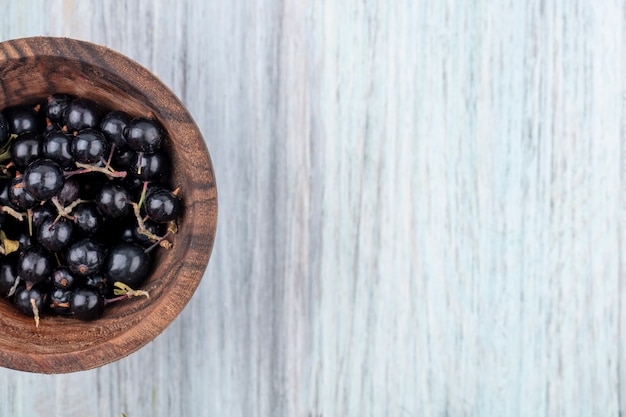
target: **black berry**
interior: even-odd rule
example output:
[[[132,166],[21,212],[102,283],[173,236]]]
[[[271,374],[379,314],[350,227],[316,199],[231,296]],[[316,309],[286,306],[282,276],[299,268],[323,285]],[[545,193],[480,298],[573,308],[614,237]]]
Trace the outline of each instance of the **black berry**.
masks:
[[[159,189],[149,193],[146,199],[146,211],[149,217],[156,222],[168,222],[174,220],[179,216],[181,208],[181,203],[179,198],[170,191],[166,189]]]
[[[163,178],[168,177],[170,173],[170,162],[168,156],[164,152],[158,151],[157,152],[150,154],[139,152],[134,157],[129,170],[142,181],[159,181]]]
[[[104,136],[100,131],[93,129],[86,129],[79,132],[78,134],[71,143],[71,152],[76,161],[85,164],[91,164],[100,161],[108,156],[109,146]]]
[[[17,273],[19,277],[27,283],[27,285],[33,285],[44,280],[49,277],[52,271],[53,264],[47,252],[40,247],[36,246],[31,246],[22,251],[18,260],[17,267]]]
[[[101,187],[95,198],[95,202],[100,210],[106,217],[113,218],[118,218],[123,216],[128,213],[130,209],[129,202],[131,201],[130,194],[124,186],[114,183],[107,183]]]
[[[4,297],[8,297],[15,284],[17,278],[16,263],[17,260],[15,256],[11,256],[9,257],[4,257],[0,263],[0,296]]]
[[[88,128],[96,128],[100,122],[101,116],[101,110],[95,102],[87,99],[78,98],[71,101],[67,106],[64,113],[64,124],[69,132],[76,132]]]
[[[56,195],[63,188],[65,180],[61,167],[54,161],[46,159],[41,159],[29,164],[24,172],[24,189],[40,201],[47,200]]]
[[[132,119],[130,115],[124,112],[118,111],[114,111],[107,114],[103,119],[100,125],[100,129],[107,139],[119,149],[127,147],[126,131],[128,125]]]
[[[35,206],[39,201],[39,200],[27,191],[24,184],[23,177],[19,177],[13,179],[10,184],[9,193],[10,200],[13,205],[19,209],[24,211],[29,209]]]
[[[47,291],[41,286],[34,286],[28,290],[26,287],[20,286],[17,290],[14,297],[14,302],[18,310],[24,314],[38,319],[38,317],[44,310],[47,297]]]
[[[75,159],[71,152],[71,148],[72,136],[58,130],[54,130],[47,133],[42,143],[42,153],[43,157],[50,159],[56,162],[64,168],[74,167]]]
[[[142,152],[151,153],[161,148],[162,143],[164,139],[165,134],[161,126],[156,120],[140,117],[132,120],[128,126],[127,137],[128,145],[137,152]]]
[[[20,135],[11,142],[10,148],[10,152],[13,162],[18,169],[22,170],[28,166],[32,162],[38,159],[42,156],[42,147],[40,135],[35,132],[27,132]]]
[[[103,246],[97,242],[88,238],[86,238],[73,244],[68,248],[66,256],[66,264],[73,273],[83,276],[94,274],[99,272],[104,262],[105,256],[105,250]]]
[[[88,321],[93,320],[99,317],[103,314],[105,306],[105,299],[103,294],[98,288],[91,286],[83,286],[75,289],[71,294],[69,302],[70,306],[70,310],[74,317],[80,320]]]
[[[72,240],[74,229],[74,224],[70,221],[64,218],[62,218],[57,221],[52,219],[44,220],[38,230],[37,238],[40,244],[46,249],[52,252],[57,252],[67,247]]]
[[[150,272],[150,256],[146,253],[142,247],[129,243],[121,243],[110,249],[107,257],[103,271],[105,275],[114,283],[119,281],[133,288],[135,288],[142,284]]]
[[[38,132],[43,126],[43,121],[38,113],[34,109],[34,107],[26,106],[17,106],[6,110],[4,113],[9,126],[10,132],[17,135],[28,132]]]
[[[69,104],[73,99],[71,96],[64,94],[53,94],[47,98],[45,110],[45,114],[48,119],[53,123],[61,124],[63,121],[64,114]]]
[[[69,268],[65,266],[60,266],[55,269],[52,274],[52,282],[56,288],[65,289],[65,290],[70,289],[75,285],[76,281],[75,275],[71,272]]]
[[[79,230],[88,235],[94,234],[98,232],[102,224],[103,220],[102,216],[94,203],[85,203],[79,205],[74,211],[74,220]]]

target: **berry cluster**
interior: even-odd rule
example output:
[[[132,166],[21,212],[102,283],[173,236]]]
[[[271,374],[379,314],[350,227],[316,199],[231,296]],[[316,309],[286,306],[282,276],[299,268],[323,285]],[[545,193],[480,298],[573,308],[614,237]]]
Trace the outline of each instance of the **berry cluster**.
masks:
[[[38,325],[40,315],[49,312],[84,320],[91,320],[101,316],[108,304],[138,295],[148,296],[146,291],[136,290],[151,273],[154,249],[158,247],[170,248],[172,235],[177,231],[176,222],[182,211],[182,201],[170,183],[171,163],[166,147],[167,138],[164,130],[155,119],[143,117],[134,117],[122,111],[106,111],[93,101],[64,94],[54,94],[38,103],[7,108],[0,112],[0,294],[14,303],[18,310],[33,317]]]

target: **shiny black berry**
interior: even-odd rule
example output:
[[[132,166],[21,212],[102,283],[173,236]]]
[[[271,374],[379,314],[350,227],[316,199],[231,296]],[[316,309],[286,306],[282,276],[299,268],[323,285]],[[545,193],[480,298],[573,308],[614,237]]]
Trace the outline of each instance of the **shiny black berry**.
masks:
[[[55,287],[58,288],[67,290],[73,288],[77,281],[75,275],[71,272],[69,268],[65,266],[60,266],[55,268],[52,274],[52,282]]]
[[[122,149],[127,147],[127,141],[125,133],[128,125],[132,119],[130,115],[121,111],[112,111],[104,117],[100,125],[100,129],[105,136],[109,141],[111,143],[115,145],[117,149]]]
[[[42,143],[41,138],[38,133],[32,132],[28,132],[20,135],[11,142],[10,148],[10,152],[13,162],[18,169],[22,170],[32,162],[42,157]]]
[[[121,282],[133,288],[136,288],[143,283],[150,273],[150,256],[145,252],[143,248],[131,243],[121,243],[110,248],[103,270],[103,272],[112,283]]]
[[[17,135],[28,132],[36,132],[41,130],[44,125],[43,121],[40,115],[35,111],[33,107],[27,106],[18,106],[7,109],[4,113],[9,126],[10,132]]]
[[[46,290],[43,286],[38,285],[28,289],[22,286],[18,287],[14,297],[14,303],[18,310],[24,314],[32,317],[41,314],[45,309],[45,305],[48,294]]]
[[[76,161],[85,164],[92,164],[96,162],[100,162],[102,159],[107,160],[109,149],[109,145],[104,136],[100,131],[93,129],[86,129],[79,132],[77,136],[72,140],[70,148],[72,154]]]
[[[98,288],[91,286],[83,286],[75,289],[70,296],[70,310],[74,317],[80,320],[88,321],[93,320],[99,317],[103,314],[105,306],[105,299],[103,294]]]
[[[79,230],[88,235],[94,234],[98,232],[103,222],[103,218],[99,211],[94,203],[81,203],[74,209],[73,214],[75,223]]]
[[[164,131],[161,126],[156,120],[142,117],[139,117],[132,120],[128,126],[127,135],[127,141],[129,146],[135,151],[140,152],[151,153],[161,148],[165,135]]]
[[[85,284],[89,286],[93,286],[99,289],[102,293],[106,295],[111,292],[112,292],[109,284],[108,280],[104,274],[101,273],[97,274],[91,275],[85,278]]]
[[[26,191],[23,180],[23,177],[18,177],[11,180],[11,184],[9,190],[9,197],[11,202],[14,206],[20,210],[25,211],[33,207],[40,201],[27,191]]]
[[[76,132],[84,129],[97,127],[99,125],[101,117],[101,108],[94,102],[87,99],[78,98],[73,100],[68,104],[64,113],[64,123],[69,132]]]
[[[181,200],[169,190],[163,188],[156,190],[149,193],[146,199],[145,204],[146,211],[148,215],[153,221],[161,223],[172,221],[178,217],[182,208]]]
[[[130,207],[129,203],[131,200],[130,194],[126,188],[120,184],[111,182],[103,184],[96,196],[95,201],[99,209],[106,217],[113,218],[119,218],[130,212]]]
[[[65,178],[61,166],[52,160],[46,159],[40,159],[29,164],[25,169],[23,178],[25,190],[40,201],[47,200],[59,193],[64,186]]]
[[[74,273],[82,276],[86,276],[100,272],[105,258],[106,252],[104,247],[93,239],[86,238],[70,245],[66,254],[66,263],[70,270]]]
[[[38,229],[37,238],[40,244],[46,249],[52,252],[56,252],[60,251],[69,245],[73,237],[74,227],[74,223],[65,218],[62,218],[57,221],[50,219],[45,220]]]
[[[73,99],[73,97],[66,94],[54,94],[47,97],[47,101],[45,107],[45,115],[52,123],[61,124],[63,123],[64,114],[69,104]]]
[[[58,130],[54,130],[47,133],[42,143],[42,156],[55,161],[64,168],[74,167],[75,159],[71,152],[71,148],[72,136]]]
[[[111,165],[115,170],[122,171],[128,171],[136,158],[137,153],[133,150],[128,148],[120,149],[116,148],[111,161]]]
[[[43,248],[36,246],[30,246],[22,251],[19,257],[17,265],[17,273],[19,277],[27,283],[27,285],[33,285],[44,280],[49,277],[52,271],[53,265],[49,255]]]
[[[165,152],[157,151],[155,153],[149,154],[141,152],[136,154],[130,167],[130,172],[131,172],[142,181],[147,181],[151,182],[155,181],[159,181],[163,178],[168,177],[170,173],[170,161],[168,156]]]

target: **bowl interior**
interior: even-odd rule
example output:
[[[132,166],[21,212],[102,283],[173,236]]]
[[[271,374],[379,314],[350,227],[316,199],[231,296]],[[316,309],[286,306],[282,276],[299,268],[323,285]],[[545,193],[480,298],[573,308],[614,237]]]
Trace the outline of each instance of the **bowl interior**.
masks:
[[[173,184],[180,186],[185,208],[172,249],[159,248],[154,272],[142,288],[149,291],[150,299],[136,298],[108,306],[102,318],[90,323],[48,315],[43,318],[37,329],[32,318],[21,315],[8,301],[0,300],[0,366],[32,372],[61,373],[89,369],[115,361],[135,351],[161,333],[182,310],[193,294],[202,277],[212,249],[217,220],[217,198],[212,164],[202,135],[184,106],[164,84],[140,65],[109,49],[89,43],[63,38],[29,38],[0,43],[0,109],[20,104],[31,103],[54,93],[63,93],[88,98],[111,110],[123,110],[134,116],[147,116],[157,118],[168,133],[173,169]]]

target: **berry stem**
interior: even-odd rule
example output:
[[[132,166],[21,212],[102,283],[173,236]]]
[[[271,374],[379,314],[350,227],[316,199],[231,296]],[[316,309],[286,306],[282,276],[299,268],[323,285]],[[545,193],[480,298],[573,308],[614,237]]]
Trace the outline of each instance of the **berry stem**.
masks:
[[[21,278],[18,276],[15,281],[14,284],[9,291],[7,295],[7,297],[10,297],[14,295],[20,282],[21,282]]]
[[[124,300],[129,298],[128,294],[123,294],[125,295],[122,295],[112,298],[105,299],[105,306],[110,304],[113,303]]]
[[[0,210],[12,216],[18,220],[21,221],[23,221],[24,217],[22,213],[20,213],[13,209],[7,206],[2,206],[1,205]]]
[[[138,152],[138,163],[137,174],[140,175],[141,175],[142,163],[143,156],[143,152]]]
[[[28,226],[29,236],[33,237],[33,214],[32,209],[28,208],[27,211]]]
[[[154,234],[149,231],[145,226],[145,222],[140,213],[140,209],[138,204],[130,201],[131,206],[133,207],[134,213],[138,223],[138,227],[137,232],[147,237],[158,245],[159,245],[167,249],[171,248],[171,242],[164,239],[169,235],[169,231],[162,237]],[[151,245],[145,252],[147,253],[152,250],[155,245]]]
[[[72,171],[66,172],[65,175],[66,178],[70,177],[74,175],[84,174],[94,172],[98,172],[103,174],[111,178],[122,178],[126,177],[127,173],[126,171],[117,171],[112,168],[107,164],[105,162],[105,167],[101,167],[93,165],[85,164],[76,161],[75,165],[80,169]]]
[[[117,281],[114,284],[115,288],[114,293],[117,297],[105,299],[105,306],[109,304],[133,297],[144,296],[149,299],[149,293],[144,290],[134,290],[129,286],[121,282]]]
[[[36,304],[36,300],[34,298],[30,298],[30,304],[31,304],[35,322],[36,323],[36,327],[39,327],[40,318],[39,316],[39,312],[38,308]]]
[[[58,252],[55,251],[54,253],[55,259],[57,262],[57,266],[61,266],[62,264],[61,260],[60,260]]]
[[[59,221],[62,216],[70,220],[75,221],[75,216],[72,216],[71,213],[79,204],[89,202],[88,200],[79,199],[74,201],[70,204],[66,206],[63,206],[58,199],[58,197],[54,196],[50,200],[53,204],[57,210],[58,214],[55,220],[51,226],[51,228]]]
[[[144,181],[142,188],[142,194],[141,192],[140,198],[137,204],[140,209],[142,205],[145,200],[146,192],[147,192],[148,182],[146,181]]]
[[[115,149],[116,149],[116,144],[114,143],[112,143],[108,158],[106,162],[106,166],[109,167],[113,157]]]
[[[50,307],[57,307],[70,308],[70,303],[68,302],[58,303],[60,302],[55,302],[52,304],[50,304]]]
[[[110,165],[110,161],[104,160],[104,158],[100,158],[101,162],[105,165],[105,169],[113,173],[117,173],[122,171],[117,171]],[[125,174],[124,177],[127,174],[125,170],[123,173]]]
[[[152,251],[155,247],[159,246],[163,247],[167,249],[171,248],[172,246],[171,242],[167,241],[166,239],[171,233],[172,232],[168,230],[166,234],[161,237],[153,244],[149,247],[144,250],[145,253],[148,253]]]

